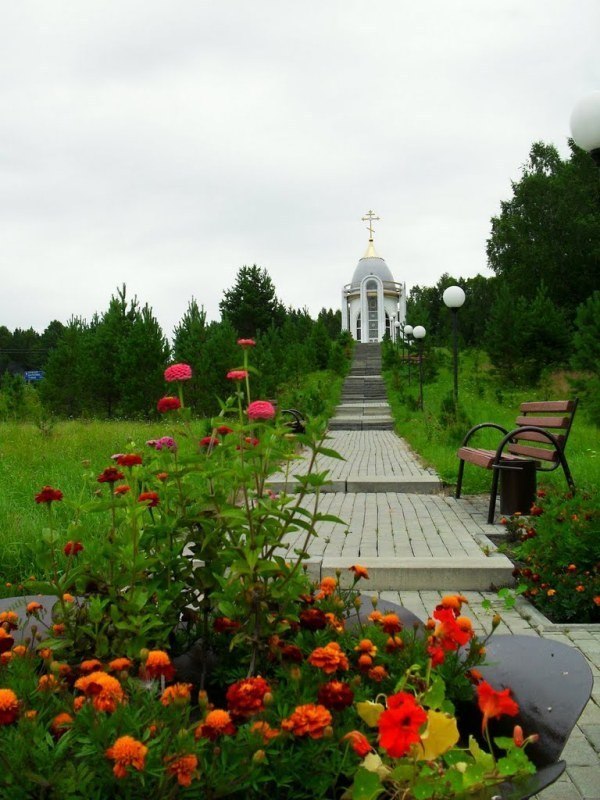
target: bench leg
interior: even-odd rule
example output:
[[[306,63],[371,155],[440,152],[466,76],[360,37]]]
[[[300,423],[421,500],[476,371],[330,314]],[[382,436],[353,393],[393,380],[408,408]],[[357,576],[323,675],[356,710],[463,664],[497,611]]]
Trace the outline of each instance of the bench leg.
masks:
[[[490,500],[488,514],[488,524],[493,524],[494,520],[496,500],[497,496],[499,476],[499,469],[493,469],[493,474],[492,485],[490,493]]]
[[[461,458],[459,465],[455,495],[456,499],[459,499],[461,495],[462,482],[463,478],[464,468],[465,462]]]
[[[561,463],[566,480],[569,487],[572,492],[575,493],[575,485],[567,461],[562,452],[559,452],[560,463]]]

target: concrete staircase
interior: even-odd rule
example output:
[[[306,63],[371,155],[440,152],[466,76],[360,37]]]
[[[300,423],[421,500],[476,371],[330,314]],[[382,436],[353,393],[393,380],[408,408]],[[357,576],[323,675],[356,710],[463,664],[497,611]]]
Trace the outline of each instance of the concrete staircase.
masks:
[[[355,348],[351,370],[344,383],[341,400],[329,424],[330,430],[393,430],[393,422],[381,373],[381,352],[379,343],[367,344],[358,343]]]

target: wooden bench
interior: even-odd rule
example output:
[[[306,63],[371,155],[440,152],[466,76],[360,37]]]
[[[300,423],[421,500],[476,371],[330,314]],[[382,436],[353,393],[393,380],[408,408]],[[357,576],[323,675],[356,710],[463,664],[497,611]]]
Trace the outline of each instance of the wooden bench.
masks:
[[[578,403],[576,399],[565,401],[552,401],[526,402],[520,405],[520,413],[516,419],[515,428],[510,431],[495,423],[483,423],[475,426],[467,433],[456,455],[460,460],[455,497],[460,499],[465,462],[493,471],[493,475],[488,515],[488,524],[493,524],[500,469],[514,463],[515,467],[522,461],[534,461],[537,471],[552,471],[561,465],[569,488],[575,492],[573,479],[564,453]],[[487,428],[499,430],[503,437],[495,450],[479,449],[468,445],[472,436],[478,431]]]

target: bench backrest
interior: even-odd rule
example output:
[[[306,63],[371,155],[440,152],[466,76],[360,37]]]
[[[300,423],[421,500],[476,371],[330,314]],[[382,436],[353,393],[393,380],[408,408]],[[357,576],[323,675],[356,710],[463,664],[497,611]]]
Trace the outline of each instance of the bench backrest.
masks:
[[[554,435],[562,451],[564,451],[571,428],[577,405],[578,399],[564,401],[549,401],[527,402],[520,405],[520,414],[516,420],[516,426],[534,426],[545,430]],[[542,433],[534,431],[515,432],[514,438],[519,441],[514,444],[510,443],[507,447],[508,452],[537,460],[556,463],[560,459],[552,443]]]

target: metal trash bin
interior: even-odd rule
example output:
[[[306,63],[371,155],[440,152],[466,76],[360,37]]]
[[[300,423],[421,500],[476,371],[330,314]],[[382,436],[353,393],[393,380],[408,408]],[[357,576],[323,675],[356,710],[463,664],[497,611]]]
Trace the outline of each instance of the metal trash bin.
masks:
[[[527,515],[535,501],[536,495],[536,462],[532,460],[523,460],[521,461],[503,461],[495,467],[500,470],[500,510],[501,514],[509,516],[517,512]]]

